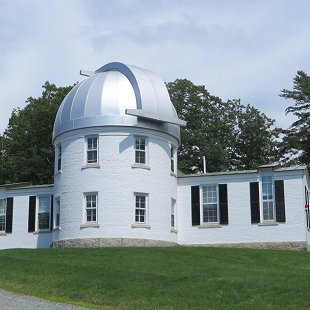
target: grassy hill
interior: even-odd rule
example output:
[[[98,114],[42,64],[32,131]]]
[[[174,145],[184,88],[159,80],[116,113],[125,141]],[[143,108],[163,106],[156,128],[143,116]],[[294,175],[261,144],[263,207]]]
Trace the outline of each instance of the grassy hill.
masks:
[[[4,250],[0,251],[0,288],[18,293],[36,296],[53,301],[58,301],[101,309],[232,309],[310,309],[310,253],[290,251],[214,248],[176,247],[174,248],[111,248],[89,249],[72,249]]]

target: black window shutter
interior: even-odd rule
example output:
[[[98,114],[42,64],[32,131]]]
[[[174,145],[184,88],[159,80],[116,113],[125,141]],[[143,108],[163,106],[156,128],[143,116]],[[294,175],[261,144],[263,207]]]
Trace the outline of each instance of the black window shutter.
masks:
[[[200,225],[200,199],[199,186],[191,186],[191,196],[192,214],[192,225]]]
[[[13,197],[8,197],[10,198],[7,198],[6,218],[6,228],[5,232],[8,233],[12,233],[13,214]]]
[[[220,224],[228,224],[228,199],[227,188],[227,184],[219,184],[219,201],[220,219]]]
[[[260,213],[259,194],[259,183],[257,182],[250,182],[250,196],[251,214],[251,222],[252,224],[261,222],[260,221]]]
[[[29,209],[28,226],[28,232],[34,232],[35,230],[35,226],[36,208],[36,196],[30,196],[29,199]]]
[[[52,231],[54,227],[53,226],[53,221],[54,223],[53,218],[53,195],[51,195],[51,207],[50,211],[51,209],[50,214],[50,218],[51,216],[50,223],[50,230]]]
[[[275,195],[276,213],[276,221],[279,222],[284,222],[286,221],[285,210],[284,188],[284,181],[282,180],[277,180],[273,183],[275,183]]]

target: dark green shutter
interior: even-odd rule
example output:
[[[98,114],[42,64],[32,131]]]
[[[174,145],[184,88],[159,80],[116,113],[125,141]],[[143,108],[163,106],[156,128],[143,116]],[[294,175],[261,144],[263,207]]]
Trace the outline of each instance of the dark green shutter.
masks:
[[[199,186],[191,186],[191,198],[192,216],[192,224],[193,226],[198,225],[200,225],[200,195]]]
[[[275,186],[275,195],[276,213],[276,221],[279,222],[284,222],[286,221],[285,210],[284,188],[284,181],[282,180],[277,180],[274,182]]]
[[[227,184],[219,184],[219,202],[220,220],[220,224],[228,224],[228,199],[227,188]]]
[[[13,197],[9,197],[10,198],[7,198],[6,215],[6,228],[5,232],[8,233],[12,233],[13,215]]]
[[[36,208],[36,196],[30,196],[29,199],[29,208],[28,225],[28,232],[34,232],[35,230],[35,226]]]
[[[259,223],[260,221],[260,213],[259,194],[259,183],[257,182],[250,182],[250,197],[251,215],[251,222],[252,224]]]
[[[54,223],[53,218],[53,195],[51,195],[51,201],[50,216],[50,230],[52,231],[54,227],[53,226],[53,221]]]

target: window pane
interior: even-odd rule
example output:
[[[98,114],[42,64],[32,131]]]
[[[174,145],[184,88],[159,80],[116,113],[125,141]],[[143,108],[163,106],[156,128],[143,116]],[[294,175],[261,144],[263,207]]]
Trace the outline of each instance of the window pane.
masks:
[[[49,214],[50,208],[50,197],[48,196],[44,196],[46,197],[39,197],[39,212],[48,212]]]
[[[5,219],[5,215],[0,215],[0,231],[5,231],[5,224],[6,220]]]
[[[39,229],[49,229],[49,213],[40,213],[38,214],[39,218]]]
[[[216,185],[212,185],[210,186],[204,186],[203,189],[203,222],[207,223],[211,223],[218,222],[218,207],[217,200],[218,202],[217,193],[217,187]]]

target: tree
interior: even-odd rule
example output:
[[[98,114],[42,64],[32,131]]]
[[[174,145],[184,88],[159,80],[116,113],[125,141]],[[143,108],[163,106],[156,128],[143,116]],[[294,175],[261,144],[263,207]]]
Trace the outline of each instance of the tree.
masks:
[[[234,156],[236,165],[236,169],[256,169],[258,166],[279,161],[280,157],[278,137],[281,130],[278,128],[274,128],[275,120],[269,118],[254,107],[249,105],[245,107],[240,105],[239,111],[237,115],[237,120],[236,129],[237,133],[235,143],[235,149]]]
[[[242,169],[256,169],[258,165],[272,162],[279,158],[276,139],[279,129],[273,129],[274,121],[270,119],[264,114],[257,109],[248,105],[247,107],[243,106],[239,100],[228,100],[226,103],[217,97],[210,95],[204,86],[197,86],[187,80],[177,80],[174,82],[168,83],[167,86],[172,101],[180,118],[187,121],[187,126],[181,129],[181,144],[179,150],[179,169],[186,173],[195,173],[203,171],[203,155],[206,159],[208,172]]]
[[[11,116],[8,126],[3,135],[4,143],[3,165],[4,165],[3,181],[8,182],[14,182],[31,181],[35,184],[53,183],[54,149],[52,143],[52,134],[55,117],[58,109],[63,99],[72,87],[57,87],[53,84],[46,82],[43,86],[42,96],[37,98],[31,97],[27,99],[27,106],[23,109],[14,109]]]
[[[284,135],[284,150],[286,153],[291,152],[295,157],[286,159],[290,162],[295,161],[300,163],[309,164],[310,162],[310,77],[303,71],[298,71],[293,80],[293,90],[289,90],[283,89],[280,95],[283,98],[296,101],[293,106],[289,106],[286,110],[286,114],[291,113],[297,117],[297,119],[287,130],[283,131]]]

